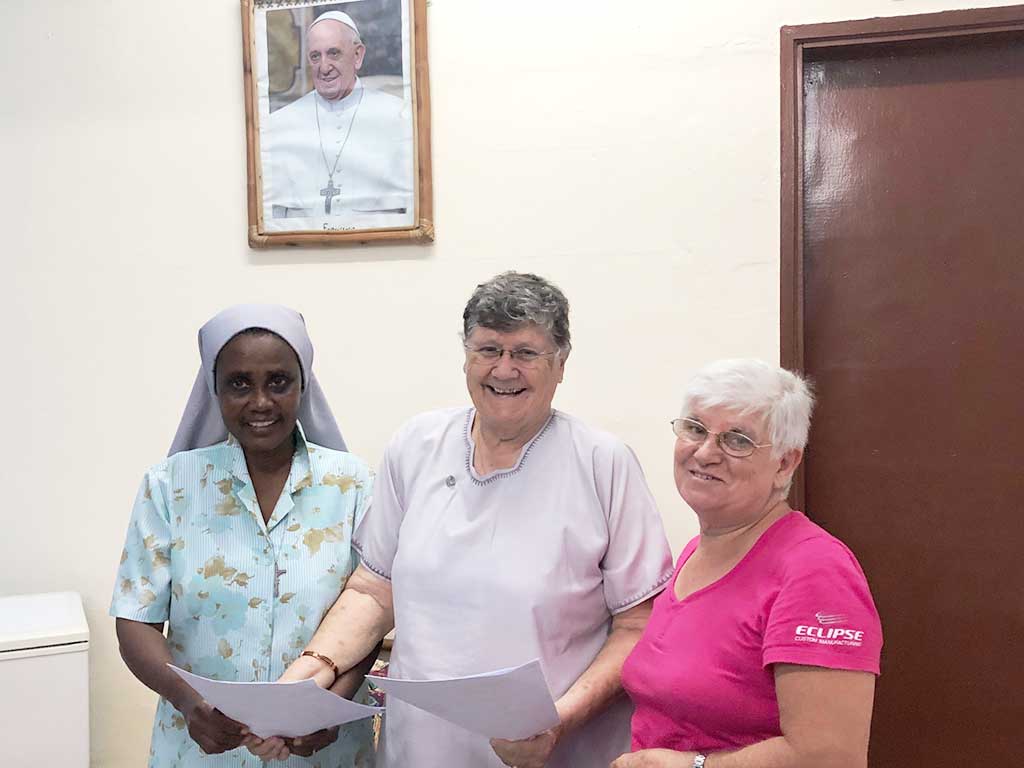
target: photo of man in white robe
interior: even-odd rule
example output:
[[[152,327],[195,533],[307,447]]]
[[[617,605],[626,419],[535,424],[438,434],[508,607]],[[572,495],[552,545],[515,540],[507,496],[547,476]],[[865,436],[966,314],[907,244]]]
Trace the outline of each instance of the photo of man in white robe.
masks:
[[[260,131],[264,218],[267,228],[280,231],[357,229],[413,226],[414,219],[413,121],[409,102],[368,86],[357,76],[367,52],[354,19],[339,10],[320,14],[306,30],[306,63],[315,88],[295,101],[271,113]]]

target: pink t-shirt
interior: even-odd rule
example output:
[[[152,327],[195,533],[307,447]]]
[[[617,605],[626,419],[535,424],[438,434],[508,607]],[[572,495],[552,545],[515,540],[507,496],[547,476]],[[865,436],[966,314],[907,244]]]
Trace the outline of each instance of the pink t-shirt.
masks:
[[[675,598],[674,583],[680,569],[694,551],[699,539],[692,539],[681,554],[672,581],[656,600],[645,633],[623,666],[622,681],[636,708],[632,721],[632,749],[666,748],[679,751],[735,749],[781,735],[772,664],[786,663],[878,673],[882,639],[880,622],[864,574],[854,556],[842,543],[797,511],[773,523],[729,574],[680,601]]]

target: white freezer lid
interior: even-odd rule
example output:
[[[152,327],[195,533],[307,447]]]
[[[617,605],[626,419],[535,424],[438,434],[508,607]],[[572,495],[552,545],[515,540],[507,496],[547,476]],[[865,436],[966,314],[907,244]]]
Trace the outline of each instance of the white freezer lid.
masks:
[[[56,592],[0,597],[0,652],[22,650],[89,641],[89,633],[80,596],[77,592]]]

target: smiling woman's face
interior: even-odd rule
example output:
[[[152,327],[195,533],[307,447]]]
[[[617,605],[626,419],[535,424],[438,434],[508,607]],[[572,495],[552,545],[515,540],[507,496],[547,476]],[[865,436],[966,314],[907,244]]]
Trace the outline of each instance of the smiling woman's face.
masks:
[[[240,443],[247,455],[291,451],[291,441],[301,397],[301,369],[296,354],[286,342],[273,333],[240,333],[223,347],[216,360],[216,389],[222,417],[228,430]]]
[[[542,354],[532,367],[518,363],[505,354],[495,361],[476,361],[469,353],[464,368],[468,390],[484,429],[507,438],[529,438],[541,427],[550,414],[552,401],[558,384],[562,381],[565,358],[554,353],[556,346],[546,330],[532,323],[517,330],[506,332],[477,326],[465,340],[468,347],[478,348],[486,346],[500,348],[507,351],[529,349]]]
[[[766,506],[778,499],[778,493],[784,488],[795,467],[789,454],[776,459],[769,448],[758,449],[748,457],[737,458],[723,452],[711,434],[701,444],[677,437],[674,453],[674,475],[678,492],[704,523],[713,528],[741,525],[758,519],[766,510]],[[761,414],[740,415],[737,411],[719,407],[693,410],[683,416],[698,421],[712,432],[738,431],[760,444],[769,443],[767,424]]]

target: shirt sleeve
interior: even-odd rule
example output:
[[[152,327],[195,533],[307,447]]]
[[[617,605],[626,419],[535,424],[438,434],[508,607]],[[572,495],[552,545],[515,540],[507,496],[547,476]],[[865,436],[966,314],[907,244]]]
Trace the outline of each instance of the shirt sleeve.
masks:
[[[851,552],[836,539],[813,539],[800,544],[791,551],[780,589],[768,612],[763,650],[763,664],[788,663],[867,672],[879,674],[882,638],[880,621],[864,574]]]
[[[365,511],[357,525],[353,539],[353,547],[359,555],[362,566],[390,582],[392,565],[398,549],[399,533],[404,515],[404,503],[399,483],[396,478],[396,467],[394,457],[394,444],[385,451],[380,468],[373,481],[372,496],[367,498]]]
[[[605,481],[598,483],[608,522],[608,546],[601,564],[606,605],[612,614],[620,613],[642,602],[663,589],[673,572],[671,555],[661,518],[636,456],[625,444],[616,443],[605,461],[598,461],[598,472],[606,475]]]
[[[171,531],[167,504],[156,470],[150,470],[143,479],[136,498],[116,579],[110,610],[111,616],[149,623],[160,623],[168,620],[171,594]]]

